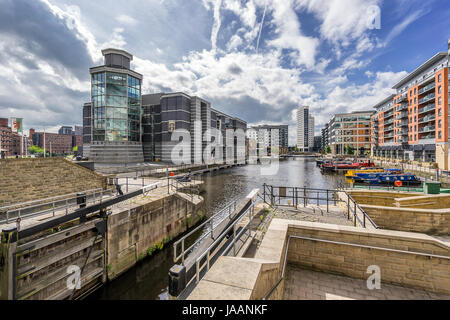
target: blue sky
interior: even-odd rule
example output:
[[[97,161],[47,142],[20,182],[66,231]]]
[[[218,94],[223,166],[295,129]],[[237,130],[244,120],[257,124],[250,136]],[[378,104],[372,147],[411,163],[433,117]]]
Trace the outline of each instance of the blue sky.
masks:
[[[439,51],[446,51],[450,32],[450,4],[448,0],[218,0],[98,0],[0,0],[0,72],[0,117],[24,117],[25,128],[55,130],[62,125],[81,124],[81,105],[90,98],[89,67],[102,63],[101,49],[108,47],[123,48],[134,55],[133,68],[144,75],[144,92],[183,91],[210,100],[215,108],[242,118],[250,124],[283,123],[290,125],[290,145],[295,143],[295,109],[303,105],[309,105],[316,120],[316,133],[337,112],[367,110],[392,92],[392,85]],[[381,28],[373,28],[367,16],[375,8],[380,8]]]

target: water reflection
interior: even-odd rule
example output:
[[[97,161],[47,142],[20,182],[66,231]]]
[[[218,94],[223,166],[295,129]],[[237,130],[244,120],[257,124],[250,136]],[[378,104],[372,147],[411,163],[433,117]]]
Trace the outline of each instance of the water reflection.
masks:
[[[209,216],[217,212],[235,198],[242,199],[255,188],[261,188],[264,183],[277,186],[291,186],[330,189],[336,188],[345,181],[343,175],[322,175],[314,160],[310,158],[298,158],[279,162],[279,169],[277,174],[272,176],[261,176],[261,165],[249,165],[215,172],[205,175],[205,207]],[[173,266],[173,252],[171,246],[151,258],[146,259],[117,279],[102,288],[88,298],[92,299],[167,299],[168,270]]]

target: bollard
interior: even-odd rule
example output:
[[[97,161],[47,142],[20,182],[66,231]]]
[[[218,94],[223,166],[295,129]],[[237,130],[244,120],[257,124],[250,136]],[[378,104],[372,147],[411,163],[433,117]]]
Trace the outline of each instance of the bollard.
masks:
[[[174,265],[169,271],[169,295],[174,297],[178,297],[185,288],[186,284],[186,269],[184,266],[178,265]]]

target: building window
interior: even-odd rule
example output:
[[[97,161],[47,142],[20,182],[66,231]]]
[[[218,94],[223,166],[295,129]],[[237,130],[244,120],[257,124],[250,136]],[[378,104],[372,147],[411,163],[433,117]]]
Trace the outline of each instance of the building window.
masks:
[[[442,87],[440,86],[438,86],[438,94],[442,93],[441,92]]]
[[[439,74],[438,77],[438,83],[442,82],[441,81],[442,76],[441,78],[441,76],[443,75]]]
[[[442,139],[442,133],[440,130],[438,133],[438,139]]]
[[[414,98],[414,104],[418,103],[417,102],[417,98]]]
[[[439,120],[438,123],[438,128],[440,129],[442,125],[442,120]]]
[[[414,88],[414,94],[416,94],[416,88]]]
[[[438,105],[441,105],[442,101],[442,99],[440,96],[438,99]]]
[[[438,116],[441,116],[442,114],[442,110],[440,107],[438,110]]]

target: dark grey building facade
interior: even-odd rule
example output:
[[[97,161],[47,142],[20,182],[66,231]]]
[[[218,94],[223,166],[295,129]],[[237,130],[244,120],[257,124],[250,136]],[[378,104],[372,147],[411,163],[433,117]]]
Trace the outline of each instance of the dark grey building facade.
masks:
[[[183,162],[190,163],[202,163],[208,145],[218,144],[223,152],[218,152],[218,148],[212,148],[210,156],[215,161],[225,161],[226,152],[234,152],[235,161],[240,157],[245,158],[245,136],[244,140],[244,148],[238,148],[238,142],[235,136],[232,141],[226,141],[226,133],[228,129],[232,130],[243,129],[244,135],[248,126],[246,122],[211,108],[211,103],[201,98],[194,96],[190,96],[185,93],[179,92],[175,93],[162,93],[143,95],[143,113],[142,117],[144,157],[146,161],[152,162],[157,160],[168,163],[173,163],[174,148],[183,140],[190,153],[184,155]],[[176,130],[176,135],[173,135]]]

